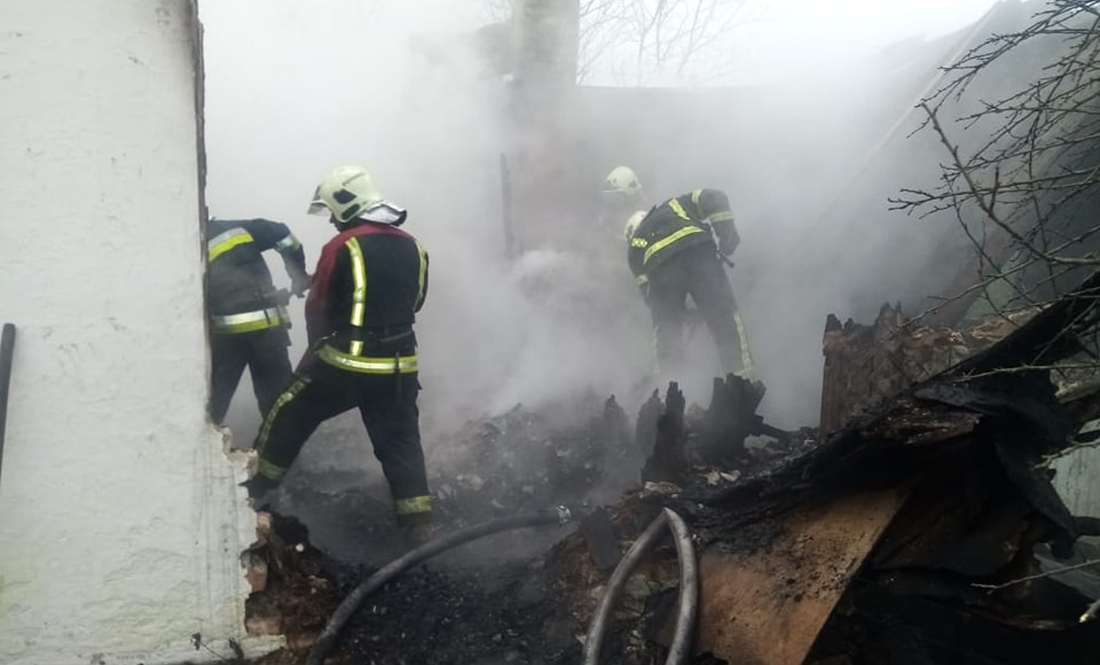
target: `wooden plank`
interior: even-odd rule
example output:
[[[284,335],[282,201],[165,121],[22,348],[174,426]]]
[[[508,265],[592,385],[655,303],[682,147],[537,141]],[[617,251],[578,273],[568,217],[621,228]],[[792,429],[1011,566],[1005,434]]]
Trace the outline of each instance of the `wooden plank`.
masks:
[[[729,546],[710,546],[701,555],[700,627],[696,653],[709,653],[733,665],[799,665],[805,658],[825,622],[851,580],[903,503],[904,497],[897,489],[842,497],[821,506],[797,509],[777,519],[773,535],[748,548],[731,550]]]

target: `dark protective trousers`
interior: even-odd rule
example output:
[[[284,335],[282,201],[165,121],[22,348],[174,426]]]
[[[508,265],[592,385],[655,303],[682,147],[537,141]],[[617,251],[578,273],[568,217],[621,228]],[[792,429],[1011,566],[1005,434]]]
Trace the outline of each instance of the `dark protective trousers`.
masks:
[[[292,370],[288,355],[289,335],[284,327],[278,326],[262,330],[242,333],[211,333],[211,353],[212,369],[211,378],[210,417],[217,424],[222,424],[245,367],[249,368],[254,392],[261,415],[266,414],[280,393],[290,381]]]
[[[665,373],[679,367],[683,357],[683,329],[688,314],[686,299],[690,295],[698,313],[706,324],[715,342],[724,372],[737,374],[747,379],[752,379],[752,360],[746,333],[728,277],[713,245],[700,245],[680,252],[649,272],[648,295],[647,299],[653,319],[655,352],[658,373]]]
[[[310,436],[323,421],[357,407],[389,486],[398,523],[404,525],[427,521],[430,517],[430,498],[420,434],[417,401],[419,387],[418,374],[366,374],[337,368],[313,357],[303,364],[267,414],[256,441],[255,448],[259,456],[258,474],[276,482],[281,480]]]

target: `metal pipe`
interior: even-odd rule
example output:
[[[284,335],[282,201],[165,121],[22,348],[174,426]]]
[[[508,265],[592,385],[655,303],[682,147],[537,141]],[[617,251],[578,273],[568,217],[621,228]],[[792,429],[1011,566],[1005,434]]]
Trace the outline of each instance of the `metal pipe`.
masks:
[[[583,665],[598,665],[600,652],[612,610],[632,572],[665,532],[665,527],[669,527],[674,535],[680,567],[680,589],[677,622],[670,651],[665,661],[666,665],[682,665],[690,656],[697,609],[698,591],[698,575],[691,535],[683,521],[674,511],[665,508],[632,544],[612,574],[607,584],[607,588],[594,613],[585,642]]]
[[[409,552],[378,570],[369,578],[357,586],[340,604],[333,613],[311,650],[306,660],[306,665],[322,665],[324,659],[334,646],[340,632],[346,623],[368,596],[405,571],[442,552],[462,544],[502,531],[553,524],[564,524],[573,519],[570,511],[563,506],[553,510],[544,510],[528,514],[503,518],[471,526],[433,540]]]
[[[0,335],[0,477],[2,477],[2,464],[7,415],[10,380],[13,363],[16,329],[14,325],[6,322]]]

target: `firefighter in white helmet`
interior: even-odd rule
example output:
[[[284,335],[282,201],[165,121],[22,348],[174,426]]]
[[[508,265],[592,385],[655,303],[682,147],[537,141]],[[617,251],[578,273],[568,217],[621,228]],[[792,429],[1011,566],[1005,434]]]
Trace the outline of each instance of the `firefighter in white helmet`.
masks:
[[[625,228],[629,265],[650,309],[654,326],[656,363],[659,371],[664,372],[677,366],[682,356],[682,338],[689,294],[712,335],[724,371],[752,380],[753,365],[745,327],[723,264],[727,263],[740,241],[726,193],[716,189],[698,189],[650,207],[639,179],[633,170],[619,165],[608,174],[602,188],[605,206],[627,220]]]
[[[254,446],[259,456],[258,474],[245,483],[252,497],[258,497],[279,483],[316,427],[325,420],[355,407],[359,410],[390,489],[398,524],[404,527],[411,542],[420,542],[430,533],[431,504],[418,423],[417,395],[419,390],[417,344],[413,328],[415,316],[425,301],[428,285],[428,255],[416,237],[398,228],[405,220],[407,211],[384,199],[363,167],[349,166],[334,169],[317,187],[308,212],[326,215],[339,234],[323,247],[305,307],[309,348],[291,382],[267,414]]]

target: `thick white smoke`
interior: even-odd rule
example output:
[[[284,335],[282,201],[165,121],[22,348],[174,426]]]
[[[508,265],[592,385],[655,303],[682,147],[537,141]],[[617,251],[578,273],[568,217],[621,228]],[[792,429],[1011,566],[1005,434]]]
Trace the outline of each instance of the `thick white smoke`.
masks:
[[[425,389],[421,401],[426,447],[438,446],[466,419],[507,410],[517,403],[535,405],[590,388],[617,395],[630,412],[649,362],[651,332],[646,311],[633,287],[621,247],[591,251],[609,262],[558,248],[538,248],[513,263],[505,258],[499,156],[508,146],[509,93],[503,78],[475,56],[471,33],[488,21],[492,3],[482,1],[220,0],[200,3],[205,28],[207,197],[211,214],[224,218],[263,216],[288,223],[304,243],[311,266],[332,232],[325,219],[304,214],[318,179],[334,165],[357,162],[369,168],[386,195],[411,211],[407,229],[420,237],[432,256],[431,290],[418,326]],[[918,91],[905,85],[938,65],[894,52],[894,56],[830,67],[807,55],[805,71],[783,67],[783,79],[705,96],[664,90],[622,102],[623,114],[593,110],[578,117],[585,146],[562,145],[577,152],[576,171],[591,179],[592,192],[608,169],[620,162],[636,164],[657,200],[701,186],[727,190],[744,240],[731,274],[749,327],[760,376],[770,387],[764,407],[775,424],[792,427],[815,423],[820,385],[820,339],[826,313],[869,318],[883,299],[925,296],[937,287],[917,280],[941,237],[887,211],[885,197],[895,192],[858,169],[881,135],[910,108]],[[307,449],[304,462],[344,468],[376,468],[364,445],[358,448]],[[246,381],[239,390],[229,423],[246,446],[259,419]],[[832,206],[861,197],[868,199],[858,215],[821,225]],[[562,221],[580,232],[599,214],[578,215],[572,202],[562,202]],[[711,371],[689,378],[689,399],[705,403]],[[294,361],[305,347],[300,303],[295,303]],[[708,333],[698,330],[693,344],[709,350]],[[849,7],[851,25],[860,25],[858,10]],[[745,56],[749,64],[768,58],[756,52]],[[591,244],[607,243],[607,237],[593,233]],[[751,23],[736,28],[752,36]]]

